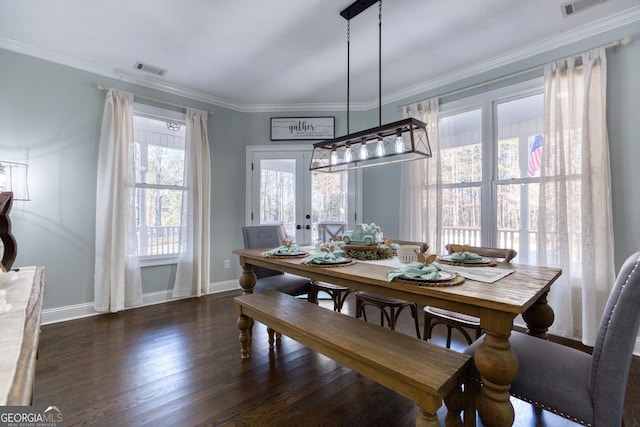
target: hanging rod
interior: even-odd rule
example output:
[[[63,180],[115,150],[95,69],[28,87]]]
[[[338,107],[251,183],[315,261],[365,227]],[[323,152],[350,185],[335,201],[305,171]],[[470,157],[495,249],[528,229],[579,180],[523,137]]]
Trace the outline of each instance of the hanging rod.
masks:
[[[179,104],[173,103],[159,99],[140,95],[136,94],[133,94],[134,98],[143,99],[149,101],[179,108],[186,110],[188,108],[198,108],[196,107],[189,107]],[[98,90],[107,90],[111,89],[120,90],[120,89],[105,86],[101,85],[97,85]],[[214,112],[207,110],[199,109],[207,112],[211,115],[215,114]]]
[[[471,85],[434,96],[434,97],[441,98],[454,95],[496,83],[505,80],[525,74],[538,70],[544,69],[545,64],[542,65],[534,66],[515,72]],[[633,41],[633,37],[629,36],[622,39],[592,48],[595,49],[602,47],[606,48],[613,48],[617,49],[621,46],[625,46]],[[418,101],[407,104],[399,105],[397,107],[397,111],[401,111],[404,108],[421,102],[423,101]],[[573,56],[579,56],[579,54],[574,54]]]

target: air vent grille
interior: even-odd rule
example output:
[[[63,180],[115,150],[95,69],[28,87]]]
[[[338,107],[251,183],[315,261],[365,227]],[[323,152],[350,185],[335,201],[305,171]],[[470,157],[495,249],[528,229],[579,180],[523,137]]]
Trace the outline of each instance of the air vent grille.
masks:
[[[565,17],[572,15],[583,10],[587,8],[609,0],[576,0],[571,2],[563,4],[561,6],[562,15]]]
[[[165,76],[167,70],[159,67],[147,64],[140,62],[136,62],[135,67],[138,70],[150,73],[159,76]]]

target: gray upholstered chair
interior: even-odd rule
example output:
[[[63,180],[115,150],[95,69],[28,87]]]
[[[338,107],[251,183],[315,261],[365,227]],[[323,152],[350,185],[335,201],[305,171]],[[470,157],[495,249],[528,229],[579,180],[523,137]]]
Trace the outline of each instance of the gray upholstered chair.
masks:
[[[253,291],[257,293],[267,290],[276,290],[294,296],[304,295],[309,293],[310,285],[309,279],[261,267],[254,266],[254,271],[257,281]],[[283,237],[281,225],[261,225],[259,226],[248,226],[242,227],[243,240],[245,249],[251,249],[264,248],[265,250],[275,248],[281,245]]]
[[[519,373],[510,391],[513,396],[531,403],[535,406],[555,413],[583,424],[598,427],[621,426],[624,401],[632,354],[640,323],[640,252],[636,252],[626,260],[618,275],[604,311],[592,355],[553,342],[516,332],[512,332],[510,344],[519,361]],[[483,337],[471,345],[465,352],[473,355]]]
[[[441,324],[446,326],[447,330],[446,347],[450,349],[452,336],[452,330],[457,329],[464,337],[469,345],[482,334],[479,318],[448,310],[429,306],[423,308],[424,314],[424,322],[425,328],[423,336],[424,340],[429,340],[432,336],[432,332],[434,327]],[[491,258],[500,259],[505,262],[509,262],[517,255],[517,251],[510,249],[484,247],[466,246],[451,244],[447,244],[445,247],[450,255],[455,252],[466,251],[473,252],[481,256]],[[475,335],[473,340],[467,330],[468,329],[474,330]]]

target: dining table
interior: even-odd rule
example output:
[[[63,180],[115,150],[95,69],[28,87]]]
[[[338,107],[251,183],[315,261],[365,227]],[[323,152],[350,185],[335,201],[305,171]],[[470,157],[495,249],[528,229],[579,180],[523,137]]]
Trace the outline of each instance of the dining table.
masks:
[[[378,262],[358,261],[332,266],[303,263],[303,257],[266,256],[267,249],[239,249],[232,252],[238,256],[242,270],[239,282],[244,293],[252,293],[257,280],[252,268],[263,267],[357,290],[405,300],[424,306],[436,307],[477,317],[484,332],[483,341],[474,354],[474,364],[481,377],[481,387],[470,407],[477,411],[484,426],[512,426],[516,417],[509,396],[510,385],[516,379],[518,372],[518,361],[508,342],[517,316],[521,315],[527,326],[527,333],[546,340],[548,328],[553,324],[554,314],[547,301],[547,295],[552,285],[561,274],[560,268],[510,263],[498,263],[492,267],[498,274],[486,281],[482,276],[491,276],[484,267],[457,268],[453,266],[441,265],[442,269],[453,270],[458,278],[463,277],[450,286],[437,283],[403,280],[388,280],[388,274],[394,267],[393,262]],[[465,416],[465,425],[475,425],[475,418]]]

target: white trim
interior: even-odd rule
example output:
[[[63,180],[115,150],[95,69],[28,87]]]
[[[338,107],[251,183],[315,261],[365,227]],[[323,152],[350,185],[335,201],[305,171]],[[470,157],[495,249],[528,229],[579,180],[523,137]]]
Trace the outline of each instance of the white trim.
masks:
[[[112,78],[124,82],[132,83],[195,100],[241,112],[312,111],[334,111],[346,109],[346,103],[272,104],[242,104],[207,93],[169,83],[162,79],[141,75],[131,71],[110,67],[58,52],[37,47],[0,36],[0,48],[47,60],[85,71]],[[640,5],[558,35],[519,49],[518,50],[460,70],[390,94],[382,98],[383,104],[395,102],[498,68],[580,41],[635,22],[640,20]],[[379,105],[377,98],[363,102],[350,103],[350,110],[355,111],[367,111]]]
[[[42,310],[42,325],[43,325],[78,319],[107,313],[95,311],[93,303],[79,304]],[[179,300],[185,298],[174,298],[172,290],[149,293],[143,295],[143,304],[138,306],[126,309],[131,309]],[[237,280],[226,281],[210,283],[207,294],[212,294],[234,290],[241,289]]]

